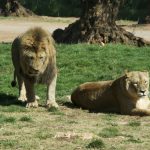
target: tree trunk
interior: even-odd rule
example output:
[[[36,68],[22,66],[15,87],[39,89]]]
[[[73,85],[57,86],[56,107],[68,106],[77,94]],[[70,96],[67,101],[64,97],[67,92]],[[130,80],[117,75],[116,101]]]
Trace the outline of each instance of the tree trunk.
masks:
[[[123,4],[124,0],[81,0],[82,12],[80,19],[73,23],[68,26],[65,30],[59,29],[55,30],[53,34],[54,39],[59,43],[61,42],[66,43],[77,43],[81,42],[94,43],[99,43],[103,45],[105,44],[103,43],[119,43],[130,44],[139,46],[143,46],[149,44],[149,42],[147,42],[143,39],[138,37],[136,37],[131,33],[128,32],[116,25],[115,21],[118,14],[119,9],[122,4]]]
[[[0,8],[0,15],[7,16],[22,16],[27,17],[35,14],[31,11],[25,8],[16,0],[0,0],[0,5],[1,3]]]

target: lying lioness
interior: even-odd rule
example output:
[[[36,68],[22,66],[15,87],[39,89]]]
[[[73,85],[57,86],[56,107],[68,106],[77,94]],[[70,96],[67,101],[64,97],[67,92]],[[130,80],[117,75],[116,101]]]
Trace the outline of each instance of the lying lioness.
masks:
[[[142,116],[146,115],[150,115],[150,102],[148,97],[149,89],[149,76],[148,72],[132,71],[133,72],[128,72],[123,76],[115,80],[108,81],[90,82],[85,83],[76,88],[74,92],[72,93],[71,98],[72,101],[75,105],[85,109],[102,112],[113,112],[120,113],[126,115],[138,115]]]

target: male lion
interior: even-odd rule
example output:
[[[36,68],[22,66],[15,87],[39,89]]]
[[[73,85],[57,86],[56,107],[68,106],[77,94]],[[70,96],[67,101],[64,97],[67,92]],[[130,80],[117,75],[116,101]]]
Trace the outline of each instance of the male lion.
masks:
[[[12,61],[15,69],[14,72],[14,81],[12,81],[12,86],[15,86],[16,82],[16,77],[17,77],[19,89],[19,97],[18,99],[23,101],[27,100],[27,104],[26,107],[38,107],[38,103],[37,101],[38,97],[36,96],[35,95],[34,87],[35,83],[39,83],[46,84],[47,86],[47,106],[50,107],[58,107],[58,105],[55,100],[55,92],[57,75],[56,60],[56,52],[54,46],[54,41],[48,32],[39,27],[34,28],[30,29],[15,39],[12,45]]]
[[[133,72],[128,72],[123,76],[115,80],[108,81],[90,82],[82,84],[72,93],[71,98],[72,102],[76,105],[80,107],[85,109],[103,112],[115,112],[120,113],[126,115],[140,115],[138,116],[150,115],[150,102],[148,97],[149,89],[149,76],[148,72],[132,71]]]

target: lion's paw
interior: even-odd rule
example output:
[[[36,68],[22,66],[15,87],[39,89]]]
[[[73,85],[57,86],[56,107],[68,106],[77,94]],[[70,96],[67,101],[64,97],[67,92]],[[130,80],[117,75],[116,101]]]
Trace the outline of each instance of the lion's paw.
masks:
[[[37,108],[38,106],[38,102],[36,101],[32,102],[28,102],[27,101],[26,108]]]
[[[27,101],[27,99],[26,95],[20,95],[18,98],[18,100],[23,102]]]
[[[54,107],[55,108],[59,108],[58,104],[54,101],[48,100],[47,101],[46,107],[47,106],[49,108]]]
[[[35,97],[36,100],[39,100],[40,98],[37,94]]]

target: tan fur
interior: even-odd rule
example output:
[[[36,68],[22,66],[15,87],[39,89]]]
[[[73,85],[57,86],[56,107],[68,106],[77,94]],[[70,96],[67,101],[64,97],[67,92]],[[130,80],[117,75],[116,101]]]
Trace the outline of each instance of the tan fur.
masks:
[[[78,87],[75,90],[72,94],[71,97],[72,102],[76,105],[82,108],[95,111],[106,112],[115,112],[127,115],[140,115],[138,116],[150,115],[150,102],[148,97],[149,89],[149,76],[148,72],[133,71],[127,73],[123,76],[115,80],[110,81],[90,82],[82,84]]]
[[[19,100],[23,100],[23,101],[27,99],[27,107],[37,107],[38,105],[37,100],[35,95],[34,86],[35,83],[39,83],[46,84],[48,89],[47,91],[52,93],[47,93],[47,102],[50,104],[47,106],[51,106],[58,107],[57,103],[55,101],[55,90],[57,74],[56,61],[56,53],[54,45],[54,41],[50,34],[46,31],[41,28],[37,27],[30,29],[15,39],[12,45],[12,59],[15,70],[14,71],[14,79],[16,75],[17,76],[19,88]],[[13,86],[15,82],[13,80],[12,84]],[[52,85],[51,87],[51,83],[53,83]],[[49,98],[53,97],[53,99]]]

